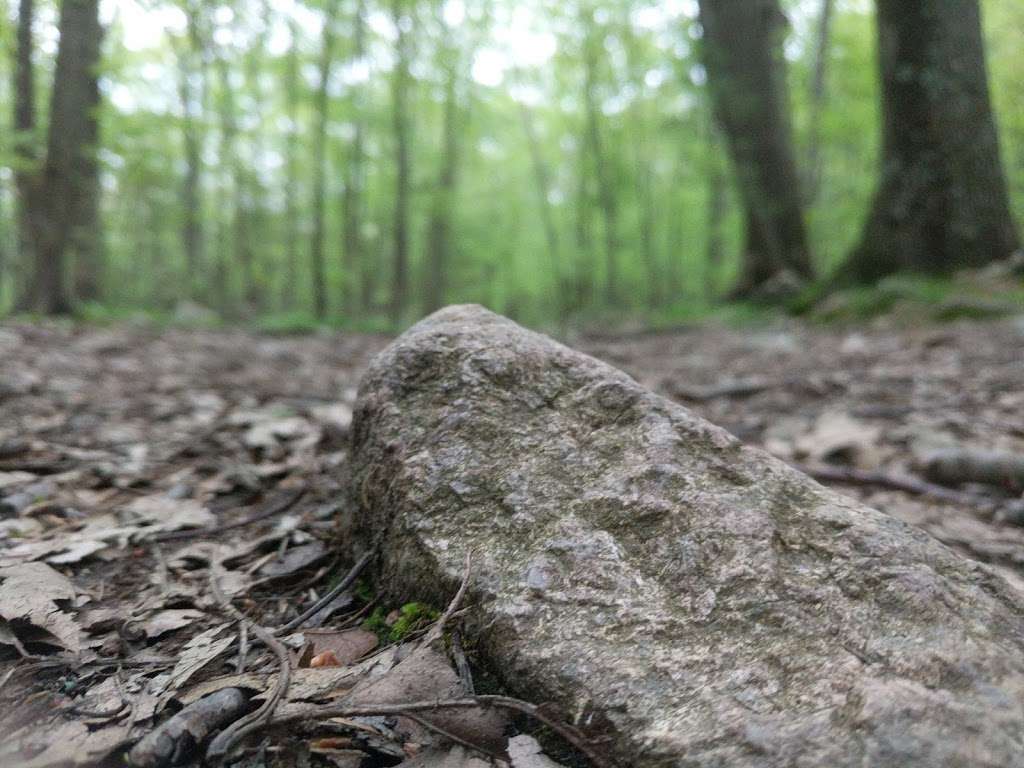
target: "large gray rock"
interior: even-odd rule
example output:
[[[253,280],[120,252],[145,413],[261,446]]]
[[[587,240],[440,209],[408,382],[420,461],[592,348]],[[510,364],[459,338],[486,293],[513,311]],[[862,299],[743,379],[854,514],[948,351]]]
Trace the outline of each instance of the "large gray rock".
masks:
[[[474,552],[470,618],[480,637],[483,658],[515,692],[555,701],[585,725],[614,736],[613,752],[627,766],[928,766],[1024,766],[1024,600],[982,565],[963,559],[924,533],[830,490],[642,387],[626,375],[478,307],[460,306],[438,312],[412,328],[375,359],[363,381],[354,422],[355,478],[361,509],[356,525],[364,540],[382,544],[383,583],[404,595],[442,602],[458,584],[466,551]]]

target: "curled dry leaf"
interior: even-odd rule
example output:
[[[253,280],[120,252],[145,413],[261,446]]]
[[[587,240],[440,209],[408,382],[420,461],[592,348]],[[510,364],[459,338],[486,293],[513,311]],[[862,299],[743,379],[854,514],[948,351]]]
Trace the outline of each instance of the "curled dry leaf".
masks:
[[[66,577],[44,563],[31,562],[0,568],[0,618],[10,623],[8,628],[17,633],[23,642],[37,641],[59,646],[76,654],[80,649],[80,628],[71,614],[61,609],[56,603],[73,600],[75,596],[74,587]]]

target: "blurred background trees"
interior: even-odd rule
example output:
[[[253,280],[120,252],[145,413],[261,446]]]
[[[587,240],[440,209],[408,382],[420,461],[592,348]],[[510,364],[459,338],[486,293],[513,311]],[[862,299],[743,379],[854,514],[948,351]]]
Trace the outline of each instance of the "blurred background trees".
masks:
[[[726,296],[778,300],[813,286],[870,282],[901,269],[940,274],[1005,258],[1018,246],[1017,223],[1024,213],[1024,6],[1013,0],[880,0],[764,0],[667,0],[659,2],[516,0],[8,0],[0,6],[0,55],[9,71],[0,90],[0,309],[57,312],[100,307],[170,312],[188,302],[228,317],[291,316],[362,325],[401,324],[445,303],[474,300],[535,323],[575,316],[683,316]]]

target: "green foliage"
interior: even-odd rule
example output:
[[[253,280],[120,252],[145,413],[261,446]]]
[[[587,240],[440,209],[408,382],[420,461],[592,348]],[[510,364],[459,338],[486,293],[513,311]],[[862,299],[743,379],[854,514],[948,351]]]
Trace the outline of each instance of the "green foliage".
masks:
[[[603,2],[589,21],[584,0],[411,0],[411,81],[410,300],[399,314],[408,323],[423,313],[432,215],[441,207],[445,85],[453,66],[457,76],[456,173],[445,273],[447,302],[477,301],[538,326],[619,318],[662,324],[685,322],[711,313],[736,276],[745,223],[721,142],[711,142],[709,103],[696,53],[695,4]],[[355,58],[356,0],[339,0],[328,92],[324,242],[328,312],[321,321],[313,317],[310,257],[323,2],[309,0],[287,8],[253,2],[224,4],[159,0],[115,16],[105,38],[99,155],[103,181],[104,305],[79,308],[86,319],[105,320],[142,311],[155,322],[171,321],[185,298],[214,309],[227,321],[253,323],[269,333],[300,333],[327,327],[390,331],[396,181],[391,80],[396,48],[388,3],[366,0],[367,56]],[[829,50],[821,139],[821,186],[806,215],[820,273],[828,274],[858,240],[877,177],[880,134],[873,12],[868,2],[838,2]],[[1024,8],[1018,0],[982,0],[993,94],[1015,213],[1024,220]],[[792,112],[801,164],[811,141],[810,96],[820,1],[792,0],[784,4],[793,24],[786,43]],[[187,160],[185,148],[189,134],[199,142],[197,231],[200,263],[190,265],[185,253]],[[52,60],[55,15],[47,5],[37,18],[37,113],[44,124]],[[618,300],[611,306],[606,296],[605,222],[597,178],[604,175],[616,204]],[[356,264],[346,251],[344,201],[359,134],[363,152]],[[586,45],[599,49],[594,75],[601,154],[587,144],[584,94]],[[721,263],[710,265],[712,178],[726,172]],[[13,171],[0,172],[0,244],[13,251],[15,224]],[[13,169],[11,78],[0,80],[0,165]],[[0,268],[0,300],[11,306],[20,267],[9,257]],[[870,314],[895,299],[885,290],[851,300],[856,313]],[[13,25],[0,23],[0,56],[12,60]],[[744,306],[723,311],[731,322],[758,313]],[[186,25],[185,8],[195,12],[195,37]],[[183,81],[192,89],[192,101],[182,103]]]
[[[422,603],[412,602],[404,605],[399,609],[397,618],[393,624],[388,624],[389,613],[383,608],[378,606],[363,624],[364,629],[375,632],[383,641],[394,642],[401,642],[414,632],[425,628],[440,617],[440,612],[430,606]]]

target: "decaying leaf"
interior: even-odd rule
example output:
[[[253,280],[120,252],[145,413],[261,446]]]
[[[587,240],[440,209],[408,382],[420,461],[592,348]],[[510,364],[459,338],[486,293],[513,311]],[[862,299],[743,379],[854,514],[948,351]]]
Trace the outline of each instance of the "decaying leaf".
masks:
[[[490,768],[491,762],[469,753],[461,746],[457,746],[447,749],[428,749],[401,763],[397,768]]]
[[[0,740],[0,764],[20,768],[68,768],[76,766],[95,766],[128,740],[129,730],[126,726],[116,725],[92,731],[84,722],[61,722],[58,726],[39,729],[25,728],[22,733]]]
[[[0,568],[0,616],[9,623],[9,628],[17,633],[22,642],[42,642],[53,645],[58,645],[69,651],[76,653],[80,650],[80,629],[72,615],[59,607],[56,603],[74,600],[75,594],[74,587],[66,577],[44,563],[31,562]]]
[[[156,612],[139,624],[147,638],[155,638],[168,632],[182,628],[205,616],[202,611],[191,609],[169,609]]]
[[[200,633],[187,642],[182,648],[179,659],[167,680],[163,683],[162,690],[172,694],[184,686],[191,677],[211,662],[228,648],[234,640],[234,636],[230,634],[224,637],[218,638],[229,625],[223,624]]]
[[[216,522],[216,517],[205,507],[192,499],[172,499],[164,495],[153,495],[137,498],[124,508],[129,517],[129,522],[138,525],[144,534],[182,530],[182,529],[212,527]]]
[[[562,768],[564,767],[544,755],[538,742],[531,736],[523,734],[514,737],[509,740],[507,751],[512,764],[512,768]]]
[[[360,629],[342,630],[305,630],[301,634],[305,641],[313,643],[314,654],[320,654],[331,651],[340,665],[350,664],[364,657],[378,647],[379,639],[375,633]]]
[[[263,565],[258,572],[260,576],[266,578],[285,578],[307,568],[321,560],[327,555],[327,548],[325,544],[317,539],[305,544],[291,548],[285,552],[283,556],[277,557]]]
[[[445,656],[428,645],[418,648],[379,678],[363,680],[345,700],[355,705],[376,704],[396,704],[418,700],[456,698],[464,694],[463,684]],[[476,710],[466,709],[426,715],[425,719],[474,744],[497,751],[505,746],[505,732],[509,722],[505,713],[497,710]],[[408,721],[402,729],[416,736],[421,743],[429,743],[432,737],[422,726]]]

